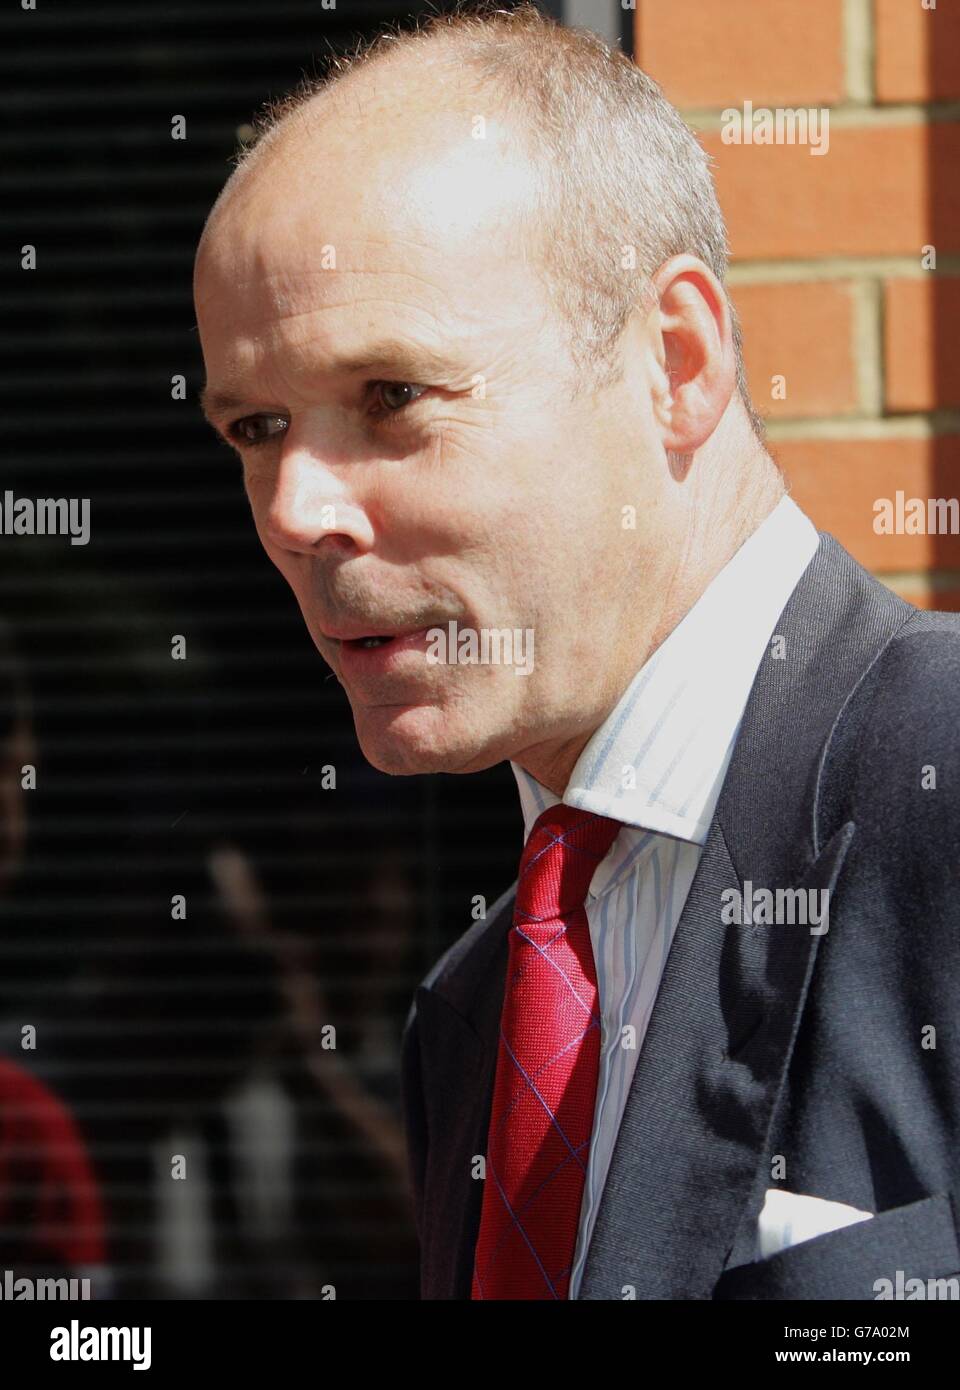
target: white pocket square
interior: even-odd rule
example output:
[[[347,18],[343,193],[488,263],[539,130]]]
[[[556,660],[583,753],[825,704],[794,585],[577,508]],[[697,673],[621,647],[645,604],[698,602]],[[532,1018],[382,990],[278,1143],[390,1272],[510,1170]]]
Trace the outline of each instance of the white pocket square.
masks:
[[[874,1214],[842,1203],[777,1189],[768,1189],[758,1221],[755,1259],[764,1259],[811,1238],[870,1218]]]

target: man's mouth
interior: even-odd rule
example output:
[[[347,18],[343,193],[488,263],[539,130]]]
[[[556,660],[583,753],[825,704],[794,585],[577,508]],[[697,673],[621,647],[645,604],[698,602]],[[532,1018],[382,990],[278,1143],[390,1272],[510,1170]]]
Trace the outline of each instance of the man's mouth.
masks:
[[[362,622],[345,622],[321,631],[325,638],[344,648],[365,648],[383,645],[424,632],[430,625],[430,623],[414,627],[383,628],[379,630]]]
[[[413,629],[397,630],[378,633],[374,632],[360,633],[342,629],[326,635],[341,648],[370,649],[385,645],[415,634],[425,629]]]
[[[385,632],[358,632],[345,627],[338,632],[327,634],[329,640],[334,641],[339,651],[341,670],[349,676],[365,676],[415,670],[410,665],[411,657],[407,653],[422,652],[426,641],[426,627]]]

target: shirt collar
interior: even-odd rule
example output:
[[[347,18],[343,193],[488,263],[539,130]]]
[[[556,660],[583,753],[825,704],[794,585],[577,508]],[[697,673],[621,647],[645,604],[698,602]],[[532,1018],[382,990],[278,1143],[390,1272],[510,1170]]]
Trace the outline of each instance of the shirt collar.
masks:
[[[704,844],[753,681],[775,631],[775,623],[820,542],[815,526],[786,494],[714,578],[686,615],[642,666],[613,710],[592,736],[575,765],[562,799],[563,803],[618,820],[630,826]],[[511,760],[519,792],[526,839],[541,812],[561,799]]]

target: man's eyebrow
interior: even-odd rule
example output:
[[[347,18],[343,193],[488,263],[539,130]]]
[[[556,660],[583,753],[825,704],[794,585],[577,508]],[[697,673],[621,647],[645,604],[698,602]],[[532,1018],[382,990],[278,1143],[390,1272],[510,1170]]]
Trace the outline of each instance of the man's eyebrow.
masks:
[[[237,398],[223,392],[212,390],[209,385],[205,385],[200,393],[199,400],[201,409],[204,416],[210,424],[215,426],[215,420],[219,416],[241,407],[243,402]]]
[[[451,356],[424,346],[393,339],[383,339],[356,353],[337,356],[327,362],[324,369],[325,374],[392,373],[395,379],[422,385],[422,378],[433,378],[434,384],[439,384],[438,375],[451,380],[457,368]],[[207,419],[212,425],[216,418],[250,404],[250,400],[213,388],[207,383],[200,393],[200,406]]]

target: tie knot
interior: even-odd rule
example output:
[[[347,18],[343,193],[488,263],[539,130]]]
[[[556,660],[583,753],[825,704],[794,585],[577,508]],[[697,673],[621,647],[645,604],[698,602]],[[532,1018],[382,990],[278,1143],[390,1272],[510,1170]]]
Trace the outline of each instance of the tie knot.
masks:
[[[609,850],[621,827],[621,822],[560,803],[543,811],[533,826],[524,848],[519,867],[515,911],[528,920],[549,920],[563,917],[582,907],[594,872]]]

